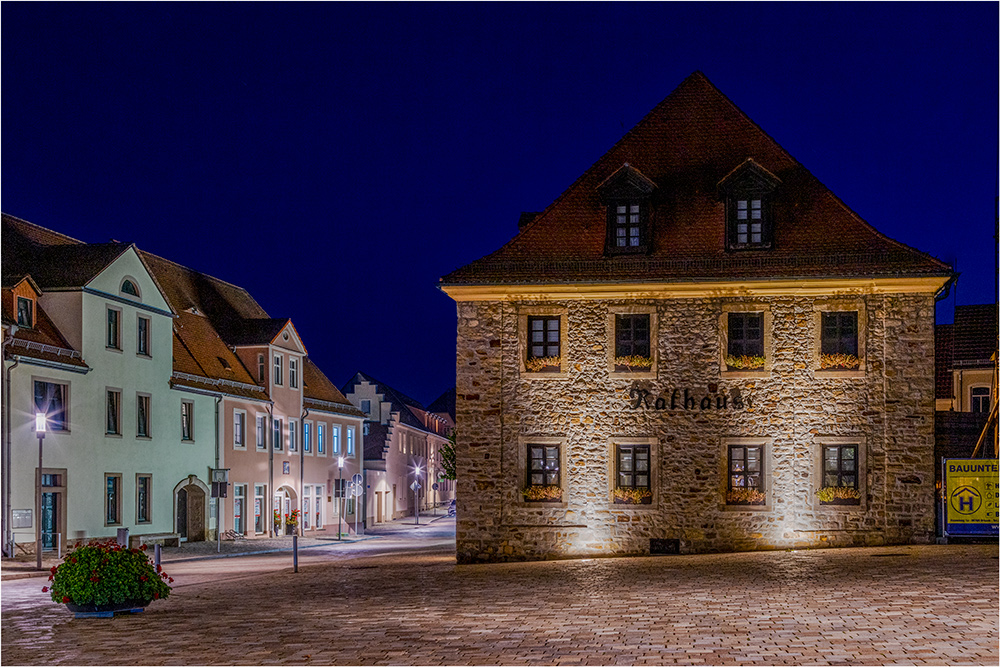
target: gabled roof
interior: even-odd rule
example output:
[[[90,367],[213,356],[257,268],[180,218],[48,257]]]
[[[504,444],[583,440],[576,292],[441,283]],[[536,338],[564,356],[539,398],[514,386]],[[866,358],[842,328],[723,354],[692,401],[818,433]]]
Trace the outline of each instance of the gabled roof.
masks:
[[[303,391],[304,395],[303,402],[305,407],[312,410],[330,411],[357,417],[365,417],[364,413],[352,405],[312,360],[305,356],[303,375],[304,381]]]
[[[456,417],[456,387],[452,387],[446,391],[429,405],[427,409],[430,412],[443,415],[448,415],[454,424]]]
[[[65,339],[40,304],[36,303],[33,328],[18,327],[11,345],[7,350],[7,354],[48,362],[53,362],[83,369],[88,368],[79,351],[73,348]],[[3,310],[3,325],[16,324],[7,314],[6,306]],[[5,300],[10,294],[10,290],[4,290]]]
[[[268,345],[276,341],[275,340],[290,322],[289,318],[259,318],[257,319],[245,319],[232,322],[227,328],[226,337],[231,344],[239,346],[249,346]]]
[[[399,422],[406,425],[424,431],[428,431],[422,419],[413,410],[422,412],[426,409],[417,401],[366,374],[359,371],[350,381],[343,386],[341,390],[344,395],[352,393],[354,387],[364,382],[376,386],[376,391],[384,396],[384,400],[391,404],[391,411],[399,413]]]
[[[718,90],[701,72],[693,73],[522,231],[498,251],[443,276],[442,285],[587,284],[615,282],[663,283],[807,277],[952,276],[951,266],[879,233],[841,201]],[[773,249],[735,252],[726,251],[725,206],[716,189],[721,180],[748,160],[782,182],[775,191]],[[648,255],[605,256],[606,210],[597,187],[626,163],[657,185],[651,196],[651,241]]]

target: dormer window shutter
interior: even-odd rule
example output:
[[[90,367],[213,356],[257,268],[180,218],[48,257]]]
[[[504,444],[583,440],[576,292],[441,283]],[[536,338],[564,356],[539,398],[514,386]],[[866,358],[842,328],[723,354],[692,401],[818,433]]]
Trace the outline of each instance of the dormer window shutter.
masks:
[[[651,246],[651,195],[656,186],[653,182],[629,164],[627,162],[598,186],[597,190],[603,204],[607,209],[607,220],[606,255],[647,253]]]

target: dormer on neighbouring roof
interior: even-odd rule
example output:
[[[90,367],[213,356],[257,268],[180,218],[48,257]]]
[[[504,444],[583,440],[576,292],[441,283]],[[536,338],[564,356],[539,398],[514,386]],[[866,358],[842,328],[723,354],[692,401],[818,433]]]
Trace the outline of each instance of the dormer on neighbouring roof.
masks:
[[[37,306],[37,299],[41,295],[41,291],[30,275],[17,279],[10,289],[9,294],[5,294],[4,302],[5,314],[20,328],[31,329],[35,327]]]
[[[718,182],[718,191],[725,204],[727,250],[767,249],[773,247],[773,219],[774,193],[782,181],[752,159],[748,158]]]
[[[655,183],[627,162],[596,187],[601,202],[607,207],[607,228],[606,255],[648,252],[650,243],[650,196],[656,187]]]

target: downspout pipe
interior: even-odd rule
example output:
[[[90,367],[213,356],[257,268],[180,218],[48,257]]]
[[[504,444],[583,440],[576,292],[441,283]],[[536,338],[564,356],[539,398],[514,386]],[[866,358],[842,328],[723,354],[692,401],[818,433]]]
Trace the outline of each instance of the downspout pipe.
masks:
[[[221,447],[220,424],[220,404],[222,400],[222,394],[215,397],[214,413],[215,411],[215,469],[221,468]],[[216,527],[217,533],[217,540],[221,545],[221,536],[224,529],[223,523],[224,511],[224,497],[216,498],[216,505],[217,523]]]
[[[8,328],[3,343],[3,360],[5,377],[2,401],[4,409],[4,429],[2,449],[2,461],[0,465],[3,487],[0,496],[2,503],[3,540],[2,549],[3,555],[13,557],[12,548],[11,503],[11,464],[12,450],[11,438],[12,424],[10,399],[11,395],[11,373],[19,364],[19,359],[15,356],[13,364],[8,368],[5,357],[6,350],[12,342],[17,331],[17,326],[12,324]]]
[[[305,518],[303,509],[304,497],[304,458],[305,436],[305,421],[309,413],[309,409],[304,407],[300,421],[300,437],[299,442],[300,464],[300,477],[299,494],[300,518],[297,529],[300,536],[304,536],[304,528]]]
[[[269,533],[269,537],[275,537],[277,528],[274,524],[274,508],[271,504],[275,495],[274,482],[274,462],[273,455],[274,449],[273,406],[267,406],[268,418],[268,434],[265,434],[265,442],[269,442],[268,453],[268,463],[269,475],[268,488],[269,498],[265,505],[269,510],[268,526],[270,526]]]

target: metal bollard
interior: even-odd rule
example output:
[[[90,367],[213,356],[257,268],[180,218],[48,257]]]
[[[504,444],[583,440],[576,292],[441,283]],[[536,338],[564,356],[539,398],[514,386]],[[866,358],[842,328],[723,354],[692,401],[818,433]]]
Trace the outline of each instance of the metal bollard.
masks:
[[[161,544],[154,544],[154,564],[158,567],[161,563]]]
[[[298,573],[298,536],[293,534],[293,572]]]

